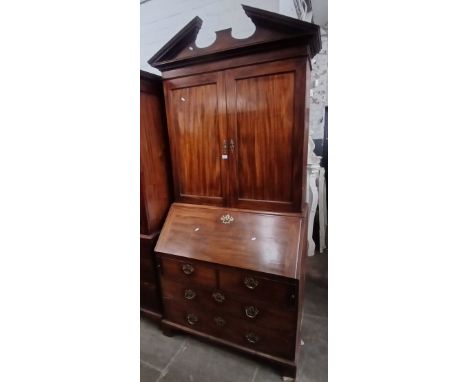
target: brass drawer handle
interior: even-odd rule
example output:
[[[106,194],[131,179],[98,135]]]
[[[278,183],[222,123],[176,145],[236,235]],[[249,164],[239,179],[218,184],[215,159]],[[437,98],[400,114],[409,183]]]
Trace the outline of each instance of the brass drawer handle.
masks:
[[[223,317],[216,316],[214,319],[215,322],[217,326],[224,327],[226,323],[225,319],[221,318]]]
[[[190,300],[194,299],[196,296],[196,292],[190,289],[186,289],[184,293],[184,295],[185,299]]]
[[[245,313],[247,317],[252,319],[256,317],[259,313],[259,309],[254,306],[249,306],[245,308]]]
[[[192,265],[188,264],[183,264],[182,267],[182,272],[183,270],[184,274],[189,275],[193,273],[194,271],[194,267]]]
[[[213,299],[217,302],[219,303],[223,303],[225,301],[225,297],[222,293],[218,292],[216,292],[212,294]]]
[[[254,344],[258,342],[259,340],[259,336],[252,332],[250,332],[246,334],[245,337],[248,342]]]
[[[188,323],[191,325],[195,325],[198,321],[198,317],[194,314],[190,314],[192,313],[188,314],[186,318]]]
[[[259,281],[252,277],[247,277],[244,279],[244,283],[246,287],[252,290],[256,288],[259,284]]]

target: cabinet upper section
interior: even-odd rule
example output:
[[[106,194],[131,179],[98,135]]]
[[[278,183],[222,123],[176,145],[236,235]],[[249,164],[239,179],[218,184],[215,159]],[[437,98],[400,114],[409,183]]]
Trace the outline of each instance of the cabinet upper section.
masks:
[[[295,47],[303,55],[314,56],[321,49],[320,30],[318,25],[313,24],[275,13],[244,5],[243,10],[255,25],[256,29],[253,35],[244,39],[237,39],[231,36],[231,28],[216,32],[216,41],[211,45],[202,49],[196,46],[195,41],[203,21],[197,16],[191,21],[151,58],[147,63],[163,72],[192,65],[230,59],[254,53],[268,52]]]
[[[319,27],[313,24],[259,9],[243,6],[247,16],[251,18],[256,27],[255,33],[247,39],[236,39],[231,36],[230,29],[218,32],[216,41],[207,48],[196,48],[195,41],[202,19],[195,18],[150,59],[149,63],[162,71],[174,181],[174,195],[177,202],[240,208],[253,210],[300,213],[305,204],[307,145],[308,141],[310,58],[320,49]]]
[[[307,62],[303,57],[264,64],[252,65],[226,70],[165,80],[164,85],[173,166],[175,198],[179,202],[234,207],[247,209],[289,212],[301,212],[304,200],[304,174],[307,151],[303,141],[307,138],[305,99],[307,94]]]

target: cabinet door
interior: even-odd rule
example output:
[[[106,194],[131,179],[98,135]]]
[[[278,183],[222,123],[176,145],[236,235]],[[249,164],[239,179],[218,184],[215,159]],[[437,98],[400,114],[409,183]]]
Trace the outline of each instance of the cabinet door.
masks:
[[[167,114],[173,162],[174,187],[176,200],[181,202],[217,205],[224,205],[227,192],[226,172],[227,160],[222,157],[224,144],[226,139],[225,106],[225,99],[224,84],[222,80],[222,73],[210,73],[202,75],[191,76],[165,81],[165,87]]]
[[[304,167],[305,163],[304,146],[305,125],[306,77],[307,71],[306,60],[297,59],[238,68],[226,71],[226,84],[229,134],[229,141],[233,148],[230,160],[231,184],[231,205],[240,208],[259,209],[277,211],[300,211],[301,207]]]

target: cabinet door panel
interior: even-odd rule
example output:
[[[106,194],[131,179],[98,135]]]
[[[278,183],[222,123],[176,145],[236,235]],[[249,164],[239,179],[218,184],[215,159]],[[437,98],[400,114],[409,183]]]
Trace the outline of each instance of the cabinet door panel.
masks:
[[[224,204],[224,197],[223,180],[225,169],[221,159],[222,147],[225,137],[224,115],[225,111],[225,98],[219,73],[193,77],[187,77],[166,82],[169,129],[174,162],[175,191],[179,201],[187,202],[220,205]]]
[[[301,174],[304,127],[304,103],[305,95],[300,96],[297,87],[304,88],[298,81],[303,80],[302,73],[305,66],[298,65],[296,60],[286,62],[272,63],[230,70],[226,72],[227,101],[229,113],[229,135],[235,142],[234,156],[231,156],[232,185],[231,190],[231,204],[235,207],[284,211],[301,211]]]

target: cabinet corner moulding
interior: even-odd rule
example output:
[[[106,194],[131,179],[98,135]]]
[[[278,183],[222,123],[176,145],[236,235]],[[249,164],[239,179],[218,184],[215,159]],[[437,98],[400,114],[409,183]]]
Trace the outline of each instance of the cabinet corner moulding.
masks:
[[[150,65],[162,71],[200,63],[204,63],[221,59],[272,50],[287,46],[303,46],[307,48],[308,54],[312,59],[321,49],[320,27],[314,24],[272,12],[255,8],[247,5],[242,5],[245,13],[251,20],[255,26],[255,32],[247,38],[239,39],[232,36],[232,28],[216,31],[216,39],[211,45],[203,48],[197,47],[195,42],[203,21],[198,16],[194,18],[187,24],[167,43],[152,57],[147,61]]]

